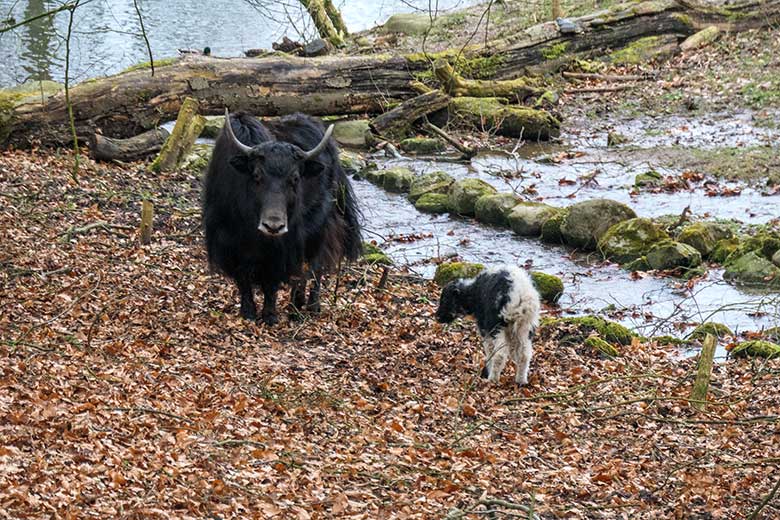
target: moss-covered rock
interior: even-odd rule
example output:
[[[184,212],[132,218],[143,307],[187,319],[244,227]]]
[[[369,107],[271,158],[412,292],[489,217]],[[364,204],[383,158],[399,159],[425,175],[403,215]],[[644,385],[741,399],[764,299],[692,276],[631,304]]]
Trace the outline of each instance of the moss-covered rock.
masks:
[[[542,223],[541,230],[541,237],[542,241],[553,244],[562,244],[564,241],[561,231],[561,227],[569,212],[569,208],[563,208]]]
[[[206,170],[212,154],[214,146],[210,144],[195,144],[192,149],[187,155],[182,162],[181,168],[186,170],[203,174]]]
[[[780,357],[780,345],[768,341],[760,340],[751,340],[740,343],[730,351],[731,355],[735,357],[758,357],[771,359]]]
[[[370,132],[368,120],[351,120],[347,121],[338,121],[334,123],[334,127],[333,136],[339,144],[357,148],[366,148],[370,141],[369,136]]]
[[[560,323],[575,326],[582,330],[586,337],[594,332],[607,341],[624,345],[630,345],[633,339],[636,335],[625,327],[617,323],[595,316],[583,316],[579,317],[572,317],[544,320],[548,324]]]
[[[544,223],[558,214],[562,210],[542,203],[532,202],[520,202],[512,208],[511,212],[507,216],[507,221],[512,230],[519,235],[524,236],[533,236],[537,237],[541,235],[542,227]]]
[[[224,116],[205,116],[205,124],[201,132],[200,137],[203,138],[207,138],[216,139],[219,135],[224,125]]]
[[[677,241],[690,245],[700,252],[703,257],[707,257],[713,251],[720,240],[726,240],[733,237],[733,232],[726,225],[713,222],[698,222],[689,225],[682,229],[677,238]]]
[[[355,175],[362,176],[363,172],[368,168],[368,163],[360,154],[344,150],[339,150],[339,158],[341,166],[348,175]]]
[[[780,269],[769,260],[752,251],[732,261],[730,256],[724,275],[725,279],[747,285],[764,286],[770,286],[775,287],[780,286]]]
[[[669,238],[667,234],[651,220],[643,218],[633,218],[618,223],[610,227],[598,242],[598,249],[604,257],[622,264],[633,261],[644,256],[657,242]]]
[[[382,26],[383,33],[399,33],[409,35],[422,35],[428,30],[431,25],[431,20],[429,15],[424,13],[400,13],[391,16]]]
[[[595,199],[576,203],[568,208],[568,213],[561,224],[560,231],[565,243],[574,247],[591,251],[597,247],[598,242],[611,227],[618,223],[629,219],[636,218],[636,214],[631,208],[619,202],[607,199]]]
[[[437,214],[449,213],[448,195],[439,193],[426,193],[415,201],[415,208],[419,211],[426,213]]]
[[[772,263],[776,266],[780,267],[780,250],[779,250],[775,252],[772,258]]]
[[[564,286],[562,281],[559,277],[545,273],[536,271],[532,271],[530,274],[532,281],[540,296],[541,300],[549,304],[556,304],[564,291]]]
[[[434,280],[438,285],[442,287],[454,280],[458,279],[475,277],[484,269],[484,265],[476,263],[460,262],[449,262],[438,265],[434,275]]]
[[[720,240],[715,243],[715,245],[709,255],[709,259],[714,262],[721,264],[724,264],[729,257],[737,250],[740,244],[739,238],[735,237],[733,238]]]
[[[389,192],[400,193],[408,192],[415,177],[414,173],[407,168],[401,167],[396,167],[385,170],[382,187]]]
[[[441,140],[433,138],[415,137],[417,138],[408,138],[401,141],[400,146],[402,150],[410,153],[423,154],[432,154],[446,150],[446,145]]]
[[[509,214],[519,201],[515,195],[508,193],[500,193],[498,194],[481,196],[475,203],[475,216],[478,221],[489,224],[500,226],[508,226],[507,219]]]
[[[451,186],[448,192],[449,199],[448,203],[450,211],[459,215],[474,216],[476,201],[481,197],[498,193],[496,189],[486,182],[480,179],[469,178],[454,182]]]
[[[708,333],[719,339],[729,336],[733,336],[732,330],[726,325],[716,322],[705,322],[698,326],[688,337],[688,340],[703,341]]]
[[[634,272],[639,271],[648,271],[652,269],[647,260],[646,255],[629,262],[625,263],[621,265],[622,268],[628,271]]]
[[[629,138],[617,132],[609,132],[607,138],[607,145],[611,147],[611,146],[615,146],[628,143],[630,141]]]
[[[590,336],[584,340],[584,344],[585,346],[606,356],[611,358],[619,356],[619,352],[617,348],[611,344],[597,336]]]
[[[663,184],[663,176],[659,173],[653,170],[651,170],[644,173],[636,175],[634,185],[638,187],[658,186]]]
[[[450,113],[455,120],[474,128],[489,131],[493,131],[500,135],[515,138],[522,138],[530,140],[546,140],[560,135],[560,121],[548,112],[523,106],[502,104],[499,99],[495,98],[454,97],[450,104]]]
[[[647,261],[652,269],[661,270],[667,270],[679,268],[690,269],[697,267],[701,264],[702,260],[701,255],[697,250],[686,244],[670,240],[665,240],[654,245],[646,256]]]
[[[414,178],[411,185],[408,197],[411,202],[416,202],[419,198],[428,193],[435,194],[447,194],[451,185],[453,184],[454,180],[450,175],[442,171],[434,171]]]
[[[383,188],[384,181],[384,177],[387,171],[388,170],[381,170],[374,168],[369,168],[362,173],[363,178],[376,185]]]
[[[363,242],[363,253],[360,260],[362,263],[384,265],[392,265],[393,263],[392,259],[383,251],[377,246],[369,242]]]

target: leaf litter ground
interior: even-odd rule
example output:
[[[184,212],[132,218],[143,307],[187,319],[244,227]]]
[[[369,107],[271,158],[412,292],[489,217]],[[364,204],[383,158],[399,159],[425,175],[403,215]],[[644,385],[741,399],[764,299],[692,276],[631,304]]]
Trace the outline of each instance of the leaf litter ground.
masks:
[[[0,155],[1,247],[0,259],[0,518],[481,518],[534,517],[513,504],[533,509],[538,518],[738,518],[755,511],[777,482],[780,462],[780,361],[727,360],[715,367],[707,412],[696,412],[688,401],[696,360],[676,358],[666,347],[636,341],[612,361],[582,347],[563,347],[555,341],[561,331],[544,328],[537,337],[530,386],[514,387],[511,367],[498,387],[478,380],[481,357],[474,324],[467,320],[442,328],[433,318],[438,291],[431,283],[396,274],[382,291],[376,288],[381,272],[371,267],[354,268],[328,280],[323,315],[300,323],[285,319],[273,329],[240,320],[235,289],[223,278],[208,272],[199,225],[198,176],[182,172],[151,177],[141,166],[102,166],[86,161],[77,184],[70,179],[71,156],[17,152]],[[141,198],[153,200],[156,212],[152,245],[137,245]],[[763,507],[764,518],[780,517],[778,499]]]

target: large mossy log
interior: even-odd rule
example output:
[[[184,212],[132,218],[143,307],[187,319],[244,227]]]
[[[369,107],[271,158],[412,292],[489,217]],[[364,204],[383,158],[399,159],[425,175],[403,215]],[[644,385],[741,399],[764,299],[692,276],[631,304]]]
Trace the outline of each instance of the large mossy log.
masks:
[[[683,0],[651,0],[623,5],[572,20],[582,30],[575,34],[561,34],[555,22],[547,22],[521,31],[509,38],[476,48],[428,55],[331,56],[312,59],[276,55],[260,59],[244,58],[223,59],[201,56],[189,56],[155,68],[154,77],[144,67],[134,67],[123,73],[82,83],[70,90],[77,133],[86,139],[98,129],[106,136],[126,138],[154,128],[161,122],[174,119],[184,98],[189,96],[198,100],[203,114],[221,114],[227,105],[232,111],[245,110],[260,116],[275,116],[300,111],[319,116],[364,113],[377,114],[419,94],[413,87],[437,57],[451,58],[459,72],[480,71],[479,77],[498,80],[519,78],[525,75],[528,67],[555,60],[566,54],[603,54],[606,49],[617,49],[643,37],[668,34],[686,37],[709,25],[731,30],[770,25],[780,21],[780,0],[764,0],[735,6],[712,8],[691,4]],[[0,90],[0,143],[25,147],[33,143],[48,145],[67,144],[69,127],[64,95],[54,94],[45,102]]]

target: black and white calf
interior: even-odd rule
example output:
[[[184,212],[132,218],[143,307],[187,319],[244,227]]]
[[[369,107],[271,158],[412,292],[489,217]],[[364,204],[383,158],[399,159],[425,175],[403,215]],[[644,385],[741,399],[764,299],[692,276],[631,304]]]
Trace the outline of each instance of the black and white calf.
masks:
[[[459,315],[473,315],[476,319],[486,358],[485,366],[481,376],[497,383],[509,357],[516,365],[516,382],[520,385],[527,384],[532,351],[531,335],[538,324],[540,309],[540,298],[530,278],[523,269],[508,264],[485,269],[476,278],[451,282],[443,289],[436,318],[443,323],[449,323]]]

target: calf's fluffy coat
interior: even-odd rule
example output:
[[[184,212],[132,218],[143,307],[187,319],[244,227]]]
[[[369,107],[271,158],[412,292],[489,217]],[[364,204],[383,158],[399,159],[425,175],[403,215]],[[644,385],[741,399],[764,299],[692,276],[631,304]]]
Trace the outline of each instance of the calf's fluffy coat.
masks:
[[[487,269],[473,279],[453,281],[443,289],[436,318],[443,323],[449,323],[460,315],[473,315],[476,319],[479,333],[482,339],[486,360],[481,376],[497,383],[509,357],[516,365],[516,382],[521,385],[527,384],[532,351],[531,335],[538,324],[541,305],[539,295],[525,271],[515,266],[504,265]]]

